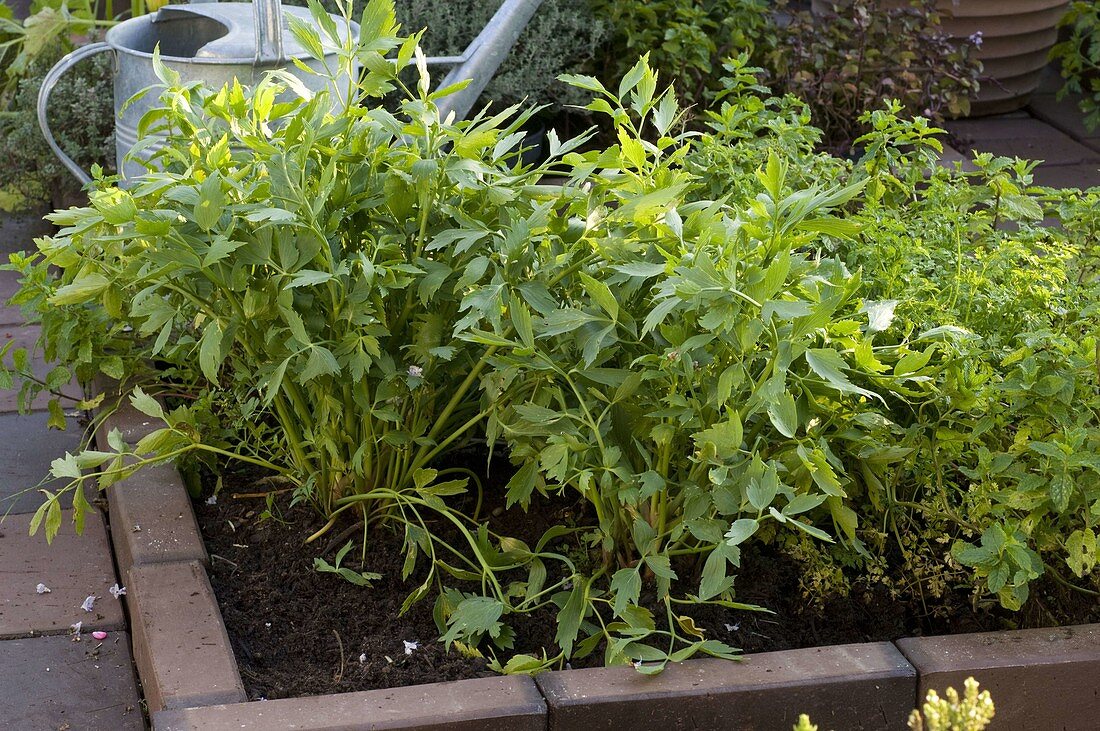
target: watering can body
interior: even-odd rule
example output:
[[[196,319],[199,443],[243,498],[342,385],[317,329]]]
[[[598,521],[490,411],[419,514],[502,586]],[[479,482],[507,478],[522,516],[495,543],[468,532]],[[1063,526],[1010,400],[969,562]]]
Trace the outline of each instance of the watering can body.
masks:
[[[156,13],[124,21],[108,30],[104,42],[83,46],[59,61],[44,80],[38,101],[38,119],[51,149],[74,175],[87,184],[89,176],[57,146],[47,124],[48,96],[62,75],[80,60],[99,53],[111,53],[116,121],[116,163],[124,183],[146,172],[145,162],[165,143],[163,137],[146,140],[140,152],[128,157],[137,140],[138,123],[145,114],[159,104],[158,94],[150,93],[128,104],[140,91],[160,84],[153,63],[154,50],[159,49],[160,63],[179,74],[181,83],[199,81],[213,89],[238,80],[242,85],[255,85],[269,69],[283,69],[295,75],[312,92],[333,86],[332,79],[297,68],[295,60],[316,72],[324,71],[325,62],[313,58],[302,46],[282,35],[283,14],[293,14],[306,22],[313,22],[308,10],[301,8],[282,8],[278,0],[258,0],[254,3],[205,3],[182,6],[166,6]],[[336,79],[333,97],[337,104],[350,86],[350,78]],[[357,36],[358,26],[332,16],[341,31]],[[337,49],[329,49],[329,66]]]

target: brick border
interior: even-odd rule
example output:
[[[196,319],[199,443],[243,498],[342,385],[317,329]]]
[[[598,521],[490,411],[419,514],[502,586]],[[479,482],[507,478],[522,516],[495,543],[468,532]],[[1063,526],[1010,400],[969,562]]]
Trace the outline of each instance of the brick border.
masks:
[[[930,688],[958,687],[969,674],[992,691],[998,710],[996,728],[1088,729],[1100,710],[1100,625],[920,638],[765,653],[748,656],[743,664],[709,659],[688,661],[652,678],[621,667],[549,672],[536,677],[501,677],[291,699],[248,702],[222,618],[206,574],[206,553],[185,485],[172,467],[116,484],[108,490],[112,532],[128,584],[135,658],[155,731],[292,728],[306,730],[407,730],[594,731],[634,726],[645,728],[781,729],[793,725],[799,713],[808,713],[825,728],[897,730]],[[143,417],[127,407],[111,418],[129,439],[139,434]],[[141,534],[154,525],[176,541],[168,546]]]

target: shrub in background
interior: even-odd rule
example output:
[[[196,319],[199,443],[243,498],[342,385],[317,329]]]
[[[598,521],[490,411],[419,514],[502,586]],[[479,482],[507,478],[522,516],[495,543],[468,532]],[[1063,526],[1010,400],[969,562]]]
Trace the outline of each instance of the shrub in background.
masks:
[[[55,46],[34,59],[19,82],[8,112],[0,116],[0,179],[6,182],[6,191],[25,201],[49,200],[57,207],[67,207],[82,192],[80,184],[50,150],[39,128],[36,111],[37,97],[43,78],[65,49]],[[114,101],[109,57],[101,55],[81,63],[60,80],[51,95],[49,113],[51,129],[60,146],[85,170],[96,164],[111,172],[115,165],[114,128]]]
[[[548,104],[557,112],[565,105],[587,103],[587,97],[558,79],[562,73],[579,73],[589,65],[605,41],[607,30],[606,22],[594,13],[588,0],[544,0],[485,90],[482,100],[491,100],[497,105],[509,105],[524,101],[530,104]],[[396,18],[403,32],[409,34],[426,30],[422,43],[426,53],[432,56],[455,55],[462,53],[499,8],[500,0],[404,0],[395,5]],[[331,12],[338,12],[338,0],[325,0],[321,3]],[[306,5],[306,0],[288,0],[289,4]],[[432,72],[441,77],[447,72],[441,69]]]
[[[972,55],[972,42],[951,40],[941,29],[937,0],[910,0],[905,6],[881,0],[839,0],[831,13],[791,12],[789,22],[776,26],[776,42],[764,51],[759,63],[768,71],[767,82],[776,93],[791,94],[805,102],[812,111],[815,124],[824,131],[826,144],[845,153],[853,140],[867,130],[859,122],[861,115],[879,107],[885,99],[897,100],[906,114],[937,119],[967,115],[970,95],[977,90],[980,64]],[[786,0],[777,4],[781,11],[789,7]]]
[[[610,38],[603,51],[598,76],[612,89],[631,68],[639,55],[648,54],[651,66],[664,78],[676,80],[676,94],[683,104],[701,104],[721,88],[722,62],[727,57],[738,53],[774,48],[776,42],[772,3],[760,0],[592,0],[596,12],[610,26]]]
[[[512,104],[524,101],[529,104],[549,104],[558,109],[565,105],[587,103],[587,96],[560,80],[562,74],[579,72],[589,66],[603,44],[607,32],[605,22],[593,12],[589,0],[544,0],[497,73],[486,88],[484,96],[500,104]],[[427,29],[422,42],[427,52],[433,55],[461,53],[497,9],[500,3],[477,0],[411,0],[396,5],[398,18],[405,32]]]
[[[847,155],[853,140],[867,130],[859,122],[860,115],[879,107],[884,99],[898,99],[906,113],[938,119],[967,114],[970,95],[976,90],[980,64],[972,55],[972,43],[953,41],[942,32],[935,0],[913,0],[905,5],[879,0],[840,0],[829,13],[812,14],[785,0],[773,3],[760,0],[668,0],[660,2],[596,2],[597,11],[608,18],[614,32],[599,76],[612,88],[639,54],[648,52],[651,64],[663,74],[677,81],[677,93],[683,102],[702,105],[721,92],[725,58],[745,55],[751,64],[763,69],[762,79],[777,95],[793,95],[806,104],[822,134],[820,144]]]

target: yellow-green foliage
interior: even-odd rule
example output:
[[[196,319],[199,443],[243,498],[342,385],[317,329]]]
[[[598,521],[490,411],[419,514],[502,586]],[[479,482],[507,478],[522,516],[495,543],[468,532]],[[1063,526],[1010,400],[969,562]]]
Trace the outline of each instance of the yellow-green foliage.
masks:
[[[909,717],[908,726],[913,731],[981,731],[986,728],[994,716],[995,711],[993,702],[988,691],[978,692],[979,683],[971,676],[964,681],[964,694],[961,699],[955,689],[949,687],[945,692],[946,698],[941,699],[934,690],[930,690],[921,711],[914,710]]]

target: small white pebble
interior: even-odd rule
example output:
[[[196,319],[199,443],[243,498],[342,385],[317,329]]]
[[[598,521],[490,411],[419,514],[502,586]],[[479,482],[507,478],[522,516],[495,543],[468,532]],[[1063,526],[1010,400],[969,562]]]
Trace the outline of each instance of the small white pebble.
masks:
[[[93,612],[94,604],[97,598],[95,595],[88,595],[80,607],[86,612]]]
[[[367,658],[366,654],[362,653],[359,657],[359,662],[360,664],[364,664],[366,662]]]
[[[266,628],[270,628],[272,627],[272,623],[270,622],[266,622],[264,623]]]
[[[43,583],[38,583],[36,587],[36,594],[44,594],[51,593],[51,589]]]

